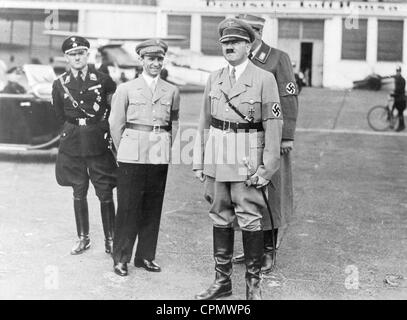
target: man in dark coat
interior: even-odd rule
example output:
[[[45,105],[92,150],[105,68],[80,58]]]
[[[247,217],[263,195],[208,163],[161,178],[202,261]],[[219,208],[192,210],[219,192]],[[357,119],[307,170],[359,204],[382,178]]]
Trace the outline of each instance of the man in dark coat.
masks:
[[[250,24],[254,31],[256,38],[252,45],[252,51],[250,57],[251,61],[257,66],[272,73],[276,78],[280,99],[283,116],[283,123],[281,147],[281,157],[280,168],[273,176],[270,184],[268,188],[268,198],[272,213],[274,225],[274,232],[272,232],[271,223],[269,215],[266,211],[263,216],[264,244],[264,254],[262,272],[269,272],[274,267],[276,260],[276,251],[273,250],[273,236],[278,248],[282,236],[282,232],[278,237],[278,229],[286,228],[293,214],[293,193],[291,163],[291,158],[290,153],[293,148],[294,135],[298,110],[298,91],[292,66],[290,59],[287,53],[269,46],[262,40],[262,35],[265,19],[257,16],[246,14],[241,14],[236,17]],[[240,263],[244,261],[243,255],[234,257],[234,263]]]
[[[111,97],[117,87],[114,81],[107,75],[97,71],[87,64],[89,43],[84,37],[69,37],[61,45],[70,69],[53,82],[52,97],[57,119],[63,125],[56,165],[56,180],[62,186],[69,186],[73,188],[74,208],[77,230],[79,240],[72,249],[71,254],[75,255],[82,253],[90,247],[87,195],[90,180],[93,184],[97,195],[100,201],[102,220],[105,237],[105,253],[111,253],[113,249],[113,236],[115,212],[112,189],[116,186],[115,172],[116,168],[116,163],[111,151],[109,142],[110,136],[107,118],[109,114]]]
[[[395,89],[393,95],[392,93],[392,97],[394,97],[394,102],[393,109],[397,109],[398,113],[399,121],[399,125],[396,131],[401,131],[405,129],[405,126],[403,113],[406,107],[406,101],[405,88],[406,82],[402,75],[401,74],[401,67],[397,67],[396,71],[396,75],[394,76],[395,82]]]

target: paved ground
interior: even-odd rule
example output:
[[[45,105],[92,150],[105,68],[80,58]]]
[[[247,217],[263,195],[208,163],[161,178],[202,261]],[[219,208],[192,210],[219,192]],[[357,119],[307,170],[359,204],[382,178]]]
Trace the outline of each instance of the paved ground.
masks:
[[[390,275],[407,277],[407,198],[406,194],[407,176],[407,133],[374,134],[367,126],[366,114],[370,106],[386,101],[385,92],[357,91],[338,91],[305,88],[301,94],[299,119],[294,154],[294,172],[296,219],[290,227],[280,247],[277,271],[262,282],[265,299],[407,299],[407,280],[393,278],[394,286],[383,282]],[[98,205],[92,188],[89,195],[92,247],[84,255],[71,256],[69,252],[75,238],[75,227],[70,189],[59,187],[54,180],[54,153],[38,153],[31,157],[2,155],[0,189],[0,299],[192,299],[194,294],[209,285],[214,275],[213,269],[211,224],[207,214],[207,205],[202,198],[202,186],[192,176],[190,164],[174,165],[170,168],[159,239],[157,259],[163,269],[163,273],[153,274],[130,266],[128,278],[121,278],[112,273],[112,259],[104,253],[102,228]],[[197,123],[201,93],[183,94],[181,117],[186,129]],[[235,266],[233,276],[233,299],[244,299],[244,266]],[[236,236],[236,251],[241,251],[241,235]]]

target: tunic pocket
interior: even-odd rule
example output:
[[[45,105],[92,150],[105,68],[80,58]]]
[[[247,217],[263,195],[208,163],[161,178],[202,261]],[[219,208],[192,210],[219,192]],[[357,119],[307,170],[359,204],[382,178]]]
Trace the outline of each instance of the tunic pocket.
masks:
[[[172,104],[170,100],[165,99],[160,101],[160,116],[165,122],[169,122],[170,120],[171,108]]]
[[[134,130],[129,129],[125,129],[125,130],[122,135],[119,146],[117,156],[118,160],[122,160],[135,161],[139,160],[139,132]]]
[[[140,119],[140,118],[146,111],[147,107],[147,103],[145,100],[137,99],[130,99],[129,104],[129,106],[127,112],[127,119],[129,120],[133,120]]]
[[[211,114],[212,116],[216,116],[218,112],[219,108],[220,100],[221,96],[221,92],[219,91],[212,91],[209,93],[211,108]]]
[[[239,111],[246,115],[250,117],[253,117],[255,122],[261,121],[261,103],[260,99],[256,98],[251,98],[243,97],[239,105]]]

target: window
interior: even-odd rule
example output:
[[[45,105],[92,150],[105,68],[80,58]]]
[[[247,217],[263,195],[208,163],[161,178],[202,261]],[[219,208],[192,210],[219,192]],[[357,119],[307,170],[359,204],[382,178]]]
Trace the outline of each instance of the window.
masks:
[[[278,22],[278,37],[283,39],[300,39],[300,35],[301,21],[292,19],[279,19]]]
[[[314,39],[323,40],[324,36],[324,20],[304,20],[302,23],[302,38],[307,39]]]
[[[171,36],[183,36],[187,39],[179,44],[175,44],[175,45],[180,47],[189,49],[190,45],[190,40],[191,20],[191,16],[183,15],[168,15],[168,35]]]
[[[219,37],[218,28],[219,23],[225,18],[221,16],[202,16],[201,37],[202,53],[209,55],[222,55],[221,46],[218,41]]]
[[[278,19],[278,37],[281,39],[308,39],[323,40],[324,34],[324,20],[316,20],[306,19],[302,20],[292,19]]]
[[[379,61],[402,61],[403,51],[403,21],[389,20],[378,20],[378,36],[377,59]]]
[[[345,19],[343,19],[342,24],[342,59],[357,60],[366,60],[366,54],[367,32],[367,19],[359,19],[358,24],[358,28],[347,28],[345,23]]]

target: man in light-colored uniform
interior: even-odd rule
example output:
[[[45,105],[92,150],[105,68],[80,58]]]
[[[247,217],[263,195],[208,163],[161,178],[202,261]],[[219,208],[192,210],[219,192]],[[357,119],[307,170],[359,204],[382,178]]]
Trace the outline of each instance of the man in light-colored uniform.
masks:
[[[249,24],[232,18],[223,20],[218,27],[223,54],[229,65],[212,73],[207,83],[204,94],[204,102],[201,110],[197,136],[195,142],[193,167],[196,177],[205,183],[205,197],[211,205],[209,214],[213,221],[213,233],[215,268],[216,274],[215,280],[208,289],[197,295],[196,299],[214,299],[232,294],[231,280],[234,237],[233,221],[236,217],[243,234],[243,243],[246,265],[246,299],[261,299],[260,282],[261,261],[263,254],[262,211],[266,209],[261,189],[269,183],[272,176],[278,169],[280,162],[280,146],[282,127],[282,115],[276,81],[273,75],[257,67],[247,59],[255,35]],[[246,185],[249,178],[251,186]]]
[[[151,272],[160,272],[161,268],[154,260],[155,258],[163,200],[165,189],[172,139],[176,134],[180,99],[178,88],[162,80],[159,76],[163,66],[163,60],[168,47],[164,41],[151,39],[143,42],[136,46],[136,51],[143,61],[143,72],[138,78],[119,85],[116,93],[113,97],[111,114],[109,120],[112,138],[117,151],[118,171],[118,205],[113,252],[114,268],[115,273],[125,277],[128,273],[127,265],[131,259],[133,247],[138,236],[137,250],[135,254],[134,265],[145,269]]]

